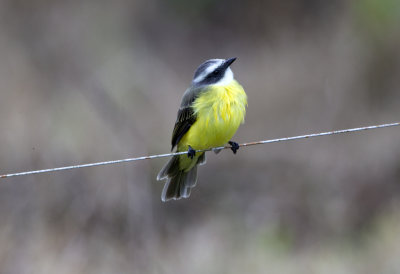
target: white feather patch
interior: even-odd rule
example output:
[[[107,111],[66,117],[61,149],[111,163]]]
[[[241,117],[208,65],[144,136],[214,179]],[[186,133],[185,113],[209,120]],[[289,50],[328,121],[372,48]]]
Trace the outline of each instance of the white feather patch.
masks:
[[[212,64],[208,67],[199,75],[193,80],[194,83],[198,83],[204,80],[207,75],[213,71],[218,67],[225,61],[221,59],[215,59],[216,62]]]

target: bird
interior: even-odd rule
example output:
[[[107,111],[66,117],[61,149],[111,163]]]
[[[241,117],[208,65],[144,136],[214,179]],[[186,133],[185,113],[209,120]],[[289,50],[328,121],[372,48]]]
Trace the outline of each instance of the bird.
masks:
[[[196,150],[202,150],[229,144],[235,155],[239,147],[238,143],[231,140],[239,127],[244,122],[247,104],[247,96],[242,86],[234,79],[234,75],[230,67],[237,58],[211,59],[204,62],[197,68],[190,86],[184,93],[173,130],[171,142],[172,146],[171,151],[176,147],[176,152],[183,152],[187,150],[187,154],[173,156],[158,173],[157,180],[166,180],[161,197],[162,202],[190,197],[191,189],[197,184],[197,166],[206,163],[205,152],[196,152]]]

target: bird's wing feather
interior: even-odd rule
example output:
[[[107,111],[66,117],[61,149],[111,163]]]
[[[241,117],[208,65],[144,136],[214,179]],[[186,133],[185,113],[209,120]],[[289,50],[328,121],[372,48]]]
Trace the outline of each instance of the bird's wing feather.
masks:
[[[205,90],[205,88],[197,87],[199,88],[189,88],[184,94],[182,100],[181,105],[178,111],[177,118],[173,131],[171,145],[172,143],[172,149],[178,144],[181,139],[196,121],[197,117],[192,106],[194,101],[195,101],[199,94]]]

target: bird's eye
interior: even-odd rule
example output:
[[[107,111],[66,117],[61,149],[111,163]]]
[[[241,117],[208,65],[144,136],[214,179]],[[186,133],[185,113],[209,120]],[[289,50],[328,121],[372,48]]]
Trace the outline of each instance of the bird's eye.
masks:
[[[214,75],[218,75],[220,72],[220,70],[218,69],[214,70],[213,73]]]

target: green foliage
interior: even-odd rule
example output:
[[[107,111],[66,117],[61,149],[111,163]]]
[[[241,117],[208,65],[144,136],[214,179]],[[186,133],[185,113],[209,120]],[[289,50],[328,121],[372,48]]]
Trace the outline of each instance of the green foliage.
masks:
[[[391,34],[395,31],[399,34],[400,16],[400,1],[396,0],[363,0],[354,2],[354,8],[356,13],[356,17],[361,26],[371,34],[375,36],[385,36]]]

